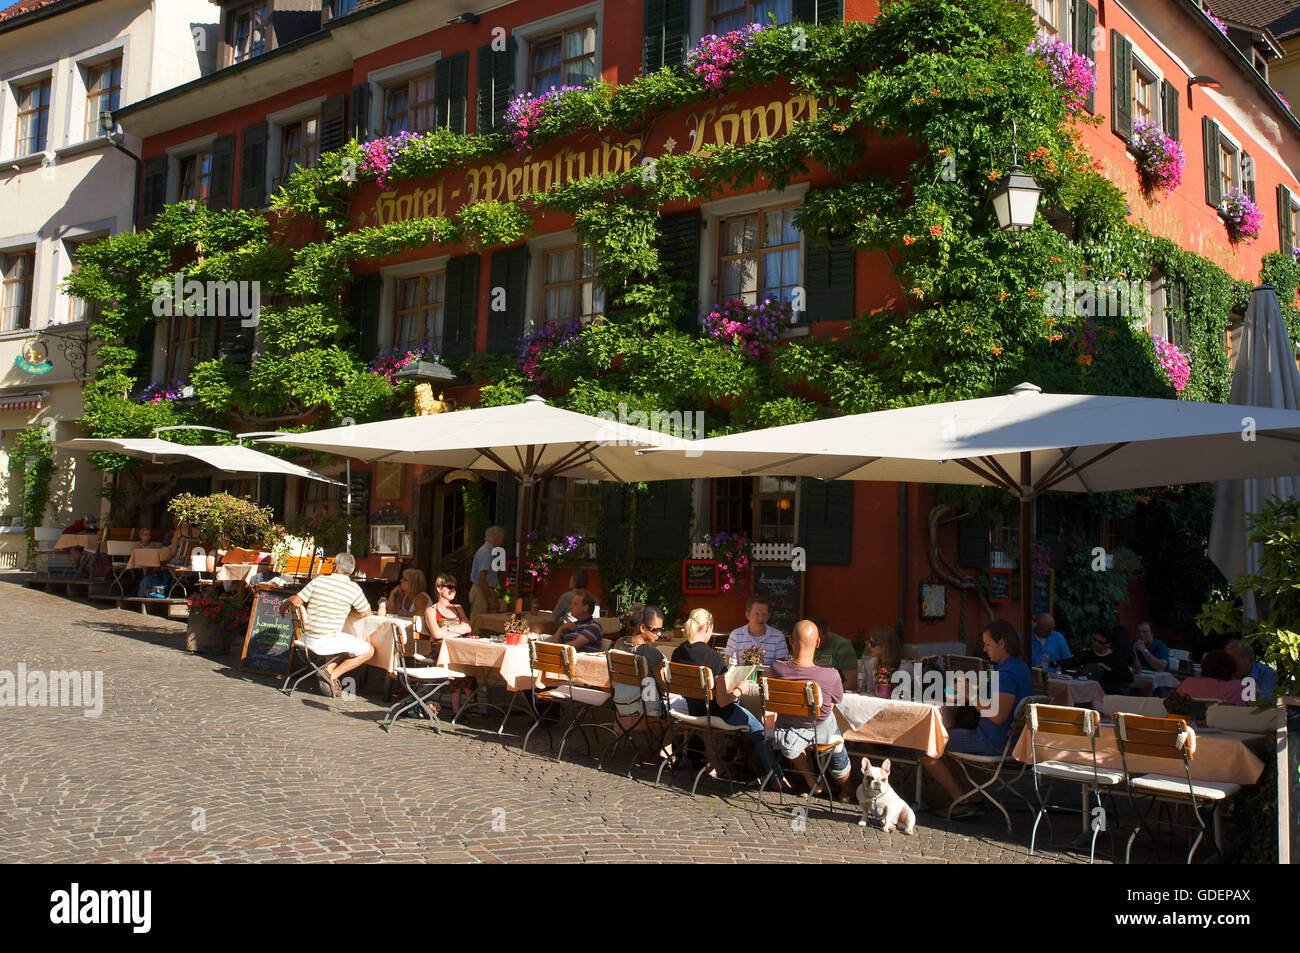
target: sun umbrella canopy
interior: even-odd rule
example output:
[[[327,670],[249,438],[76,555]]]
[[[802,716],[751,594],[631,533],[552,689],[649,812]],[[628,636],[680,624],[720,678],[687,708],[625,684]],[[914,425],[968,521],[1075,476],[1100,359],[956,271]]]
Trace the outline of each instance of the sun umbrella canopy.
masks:
[[[1230,403],[1234,405],[1254,405],[1300,412],[1300,371],[1297,367],[1294,351],[1272,286],[1264,285],[1254,290],[1245,316],[1231,390]],[[1223,481],[1218,484],[1209,547],[1209,556],[1231,582],[1239,574],[1257,571],[1260,555],[1259,545],[1247,545],[1247,515],[1258,512],[1270,498],[1289,499],[1300,496],[1300,467],[1288,473],[1255,479]],[[1253,612],[1253,599],[1248,599],[1248,611]]]
[[[193,459],[219,470],[237,473],[263,473],[299,476],[308,479],[341,485],[340,482],[305,468],[252,449],[240,446],[184,445],[156,438],[120,439],[92,438],[79,438],[57,444],[62,449],[111,452],[158,462],[183,459]]]
[[[989,485],[1019,490],[1023,455],[1028,454],[1030,492],[1053,490],[1094,492],[1254,476],[1300,473],[1300,411],[1115,396],[1044,394],[1034,385],[1020,385],[1009,395],[847,416],[696,441],[691,450],[718,464],[714,476],[736,472],[798,475],[835,479]],[[644,456],[667,455],[657,449]]]
[[[524,477],[566,476],[624,482],[663,479],[680,479],[712,475],[718,464],[705,464],[692,453],[693,442],[682,435],[699,431],[694,414],[679,412],[644,421],[652,427],[637,426],[637,414],[608,419],[559,409],[534,396],[517,404],[398,419],[328,429],[306,434],[267,438],[271,442],[352,457],[361,460],[435,465],[474,470],[501,471]],[[636,451],[651,447],[678,450],[681,456],[639,457]]]

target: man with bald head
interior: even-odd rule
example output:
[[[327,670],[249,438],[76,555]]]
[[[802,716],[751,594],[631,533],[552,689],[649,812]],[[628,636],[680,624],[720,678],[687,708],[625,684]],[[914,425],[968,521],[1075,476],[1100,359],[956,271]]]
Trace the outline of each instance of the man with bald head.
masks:
[[[773,678],[816,682],[821,690],[821,706],[815,719],[799,716],[778,716],[773,741],[778,752],[791,760],[806,778],[815,778],[815,768],[810,765],[806,750],[810,744],[826,745],[840,737],[833,707],[843,698],[843,684],[839,671],[814,664],[820,636],[816,624],[809,620],[802,620],[796,624],[790,640],[794,658],[772,662],[768,670]],[[840,800],[850,801],[853,794],[849,759],[842,741],[830,752],[827,773],[837,784]]]
[[[1032,666],[1041,668],[1045,656],[1058,665],[1063,659],[1069,658],[1073,655],[1063,635],[1054,629],[1055,621],[1051,613],[1043,612],[1036,615],[1032,633],[1031,644]]]

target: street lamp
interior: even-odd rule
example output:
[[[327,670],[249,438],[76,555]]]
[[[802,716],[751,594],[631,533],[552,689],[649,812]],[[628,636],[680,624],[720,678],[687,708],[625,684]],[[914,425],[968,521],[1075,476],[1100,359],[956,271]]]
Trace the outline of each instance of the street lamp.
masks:
[[[1032,176],[1024,172],[1018,162],[1016,152],[1015,123],[1012,119],[1013,132],[1012,145],[1013,154],[1011,168],[998,182],[991,196],[991,201],[998,220],[999,229],[1005,232],[1020,232],[1031,228],[1036,218],[1038,202],[1042,191]]]

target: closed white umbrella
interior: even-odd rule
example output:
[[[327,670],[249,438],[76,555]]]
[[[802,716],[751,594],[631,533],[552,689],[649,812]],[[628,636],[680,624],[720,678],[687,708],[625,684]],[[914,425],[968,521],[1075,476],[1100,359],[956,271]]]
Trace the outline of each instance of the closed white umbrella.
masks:
[[[1297,367],[1295,353],[1272,285],[1261,285],[1254,290],[1244,320],[1230,394],[1230,404],[1300,411],[1300,371]],[[1212,525],[1209,541],[1209,556],[1230,582],[1243,573],[1258,571],[1261,554],[1259,545],[1247,543],[1247,515],[1257,513],[1270,498],[1293,499],[1300,495],[1300,466],[1286,474],[1243,480],[1222,481],[1217,484]],[[1248,617],[1257,618],[1253,593],[1246,593],[1243,600]]]
[[[269,437],[263,441],[351,457],[369,462],[382,461],[509,473],[524,486],[524,504],[519,514],[517,540],[517,583],[521,581],[525,550],[524,527],[530,525],[535,485],[543,480],[559,476],[627,482],[712,476],[721,465],[716,461],[706,464],[691,451],[695,442],[676,435],[694,430],[682,414],[661,415],[647,428],[619,419],[595,417],[553,407],[535,395],[518,404],[481,408],[346,426],[297,435]],[[676,456],[639,457],[637,451],[652,447],[680,451]]]
[[[1031,613],[1030,523],[1033,498],[1048,490],[1095,492],[1300,472],[1300,411],[1115,396],[1045,394],[1033,384],[1020,384],[1009,395],[848,416],[695,441],[691,449],[703,462],[718,461],[714,476],[763,473],[877,481],[922,482],[997,486],[1020,499],[1020,565],[1022,600],[1022,632],[1029,632]],[[666,456],[678,451],[652,450],[645,456]]]

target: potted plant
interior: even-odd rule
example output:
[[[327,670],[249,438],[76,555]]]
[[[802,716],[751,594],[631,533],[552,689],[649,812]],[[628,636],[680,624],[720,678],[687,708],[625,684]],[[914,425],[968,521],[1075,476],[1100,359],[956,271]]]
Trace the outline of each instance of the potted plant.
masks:
[[[1224,196],[1221,212],[1225,220],[1230,242],[1235,245],[1243,240],[1252,240],[1258,237],[1262,223],[1262,214],[1255,202],[1241,188],[1233,187]]]

